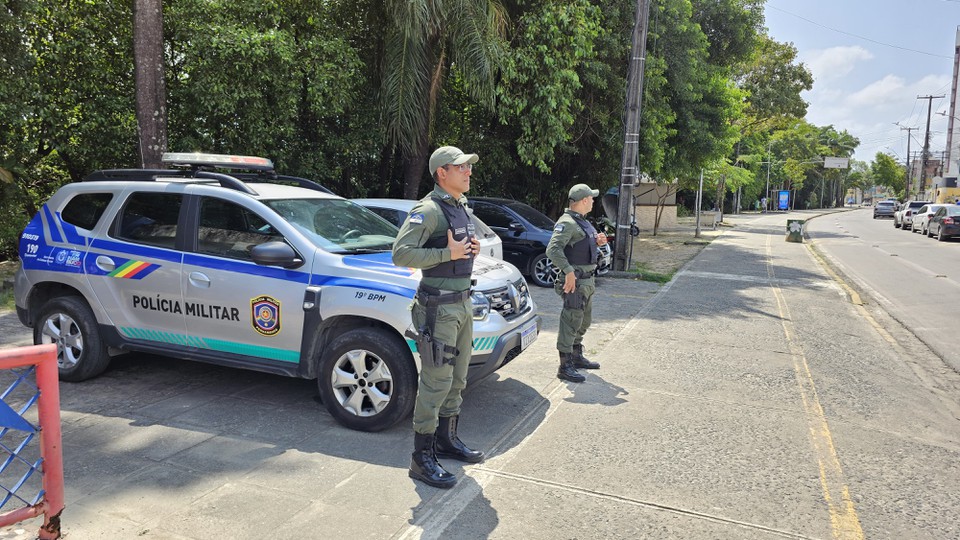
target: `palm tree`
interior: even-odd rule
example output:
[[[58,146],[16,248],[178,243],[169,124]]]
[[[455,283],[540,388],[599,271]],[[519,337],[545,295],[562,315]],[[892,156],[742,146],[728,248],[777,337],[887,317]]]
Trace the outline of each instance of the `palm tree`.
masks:
[[[404,198],[416,198],[426,166],[435,110],[446,72],[453,66],[464,78],[470,97],[491,108],[494,100],[494,76],[499,65],[507,23],[506,10],[498,0],[388,0],[384,7],[389,22],[385,38],[384,72],[381,91],[388,144],[397,146],[401,151],[404,169]]]

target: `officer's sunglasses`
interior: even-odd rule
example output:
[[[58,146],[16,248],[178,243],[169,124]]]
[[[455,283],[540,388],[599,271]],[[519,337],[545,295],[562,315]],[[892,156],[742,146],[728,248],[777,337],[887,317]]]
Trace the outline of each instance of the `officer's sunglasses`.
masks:
[[[447,167],[456,167],[461,173],[463,172],[472,171],[472,168],[473,164],[469,163],[465,164],[455,165],[447,165]]]

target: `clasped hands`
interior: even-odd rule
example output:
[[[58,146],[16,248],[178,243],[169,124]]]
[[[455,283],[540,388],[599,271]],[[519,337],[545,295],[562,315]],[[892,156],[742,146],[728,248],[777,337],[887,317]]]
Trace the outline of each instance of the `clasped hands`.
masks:
[[[475,237],[466,237],[459,241],[454,239],[452,232],[448,229],[448,247],[451,253],[451,260],[457,260],[471,257],[475,254],[479,253],[480,247],[479,240]]]

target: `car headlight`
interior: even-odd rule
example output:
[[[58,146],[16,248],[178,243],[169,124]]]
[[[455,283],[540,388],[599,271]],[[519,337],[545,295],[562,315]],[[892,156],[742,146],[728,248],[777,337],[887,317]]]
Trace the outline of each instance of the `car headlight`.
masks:
[[[472,315],[474,320],[483,320],[489,314],[490,308],[490,303],[484,294],[480,292],[474,292],[471,294],[472,310]]]

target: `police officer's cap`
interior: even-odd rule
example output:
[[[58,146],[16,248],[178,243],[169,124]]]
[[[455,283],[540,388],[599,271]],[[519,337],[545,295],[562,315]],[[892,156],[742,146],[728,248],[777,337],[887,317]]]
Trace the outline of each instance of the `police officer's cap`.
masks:
[[[466,154],[458,148],[451,146],[442,146],[434,151],[429,160],[429,171],[431,175],[435,173],[438,168],[447,165],[459,165],[469,163],[476,163],[479,159],[478,154]]]
[[[587,184],[577,184],[570,189],[568,198],[572,201],[577,202],[589,196],[598,197],[599,195],[599,190],[591,189]]]

